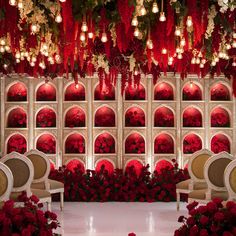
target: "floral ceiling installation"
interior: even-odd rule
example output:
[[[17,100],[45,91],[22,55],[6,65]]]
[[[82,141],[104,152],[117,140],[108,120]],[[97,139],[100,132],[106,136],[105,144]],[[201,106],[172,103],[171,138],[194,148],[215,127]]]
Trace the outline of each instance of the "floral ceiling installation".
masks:
[[[100,79],[100,85],[116,85],[117,74],[121,74],[122,88],[122,94],[126,87],[138,86],[140,81],[140,73],[152,74],[155,83],[161,72],[173,71],[180,73],[182,78],[186,77],[188,73],[194,73],[203,78],[209,71],[212,75],[223,73],[229,78],[233,78],[234,93],[236,96],[236,27],[235,23],[236,9],[236,2],[232,0],[185,0],[157,0],[111,0],[107,1],[95,0],[86,0],[82,1],[76,0],[52,1],[40,0],[11,0],[0,2],[0,51],[1,71],[6,74],[14,72],[25,73],[35,76],[44,75],[47,79],[72,72],[76,83],[78,83],[78,74],[83,77],[97,72]]]

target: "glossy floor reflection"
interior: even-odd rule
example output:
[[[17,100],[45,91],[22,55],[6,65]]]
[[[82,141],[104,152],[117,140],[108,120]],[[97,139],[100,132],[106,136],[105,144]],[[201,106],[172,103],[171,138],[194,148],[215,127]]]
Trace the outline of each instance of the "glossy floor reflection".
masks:
[[[52,209],[58,216],[62,227],[56,232],[66,236],[126,236],[131,232],[135,232],[137,236],[172,236],[175,229],[176,229],[181,225],[176,221],[180,215],[188,215],[184,203],[181,204],[181,209],[178,213],[176,210],[176,202],[166,203],[116,203],[112,202],[104,203],[79,203],[65,202],[64,212],[59,212],[59,203],[53,203],[53,207]]]

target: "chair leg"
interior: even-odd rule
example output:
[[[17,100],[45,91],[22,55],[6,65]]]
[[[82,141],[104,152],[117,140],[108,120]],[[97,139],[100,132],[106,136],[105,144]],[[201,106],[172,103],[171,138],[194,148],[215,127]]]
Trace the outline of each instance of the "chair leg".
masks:
[[[64,192],[60,192],[60,206],[61,212],[63,210],[64,204]]]
[[[180,194],[177,190],[176,192],[176,201],[177,207],[177,211],[179,211],[180,205]]]

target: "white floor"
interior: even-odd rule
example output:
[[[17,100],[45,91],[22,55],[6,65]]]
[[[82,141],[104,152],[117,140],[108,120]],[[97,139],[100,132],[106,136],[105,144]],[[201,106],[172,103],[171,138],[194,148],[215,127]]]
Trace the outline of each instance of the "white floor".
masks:
[[[53,203],[52,210],[54,212],[58,215],[61,227],[57,232],[65,236],[127,236],[129,232],[134,232],[138,236],[172,236],[174,232],[180,225],[177,220],[180,215],[187,215],[186,204],[181,203],[181,209],[178,213],[176,210],[176,202],[166,203],[116,203],[112,202],[104,203],[96,203],[66,202],[63,212],[59,212],[59,203]]]

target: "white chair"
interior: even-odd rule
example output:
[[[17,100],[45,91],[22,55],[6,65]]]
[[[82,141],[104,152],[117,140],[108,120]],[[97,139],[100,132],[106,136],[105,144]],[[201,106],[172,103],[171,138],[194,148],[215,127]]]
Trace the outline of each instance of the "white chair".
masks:
[[[181,193],[188,194],[193,190],[206,189],[207,187],[206,181],[204,177],[204,166],[206,162],[213,154],[212,152],[206,149],[202,149],[202,150],[195,152],[190,158],[188,164],[188,169],[190,177],[190,179],[180,182],[176,185],[177,210],[179,210],[180,196]]]
[[[8,154],[2,158],[0,160],[3,163],[8,166],[8,167],[11,171],[13,176],[13,188],[9,198],[15,201],[18,201],[18,198],[22,193],[24,190],[29,198],[32,194],[38,197],[41,203],[47,203],[47,206],[48,210],[51,210],[51,197],[50,193],[44,190],[32,189],[30,187],[33,180],[34,172],[34,170],[32,162],[27,158],[23,155],[16,152],[11,152],[13,153]]]
[[[233,162],[228,163],[230,164],[226,167],[224,174],[225,185],[228,192],[228,200],[231,201],[236,201],[236,160],[231,161]]]
[[[63,209],[64,201],[64,184],[58,181],[52,180],[48,178],[50,171],[50,163],[49,159],[43,152],[36,150],[31,150],[27,152],[24,155],[30,159],[33,164],[34,170],[34,177],[33,181],[31,185],[31,188],[36,189],[46,190],[47,191],[51,194],[60,193],[60,206],[61,210]]]

